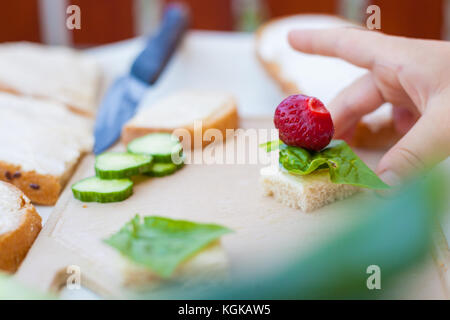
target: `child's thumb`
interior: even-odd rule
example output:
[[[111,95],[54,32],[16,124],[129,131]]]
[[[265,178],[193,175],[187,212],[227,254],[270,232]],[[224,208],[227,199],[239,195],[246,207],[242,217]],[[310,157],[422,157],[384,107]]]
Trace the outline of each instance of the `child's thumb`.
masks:
[[[424,170],[447,158],[450,154],[450,110],[441,105],[428,108],[423,115],[403,138],[386,153],[378,165],[377,172],[382,180],[391,185],[398,185],[409,176],[419,173]]]

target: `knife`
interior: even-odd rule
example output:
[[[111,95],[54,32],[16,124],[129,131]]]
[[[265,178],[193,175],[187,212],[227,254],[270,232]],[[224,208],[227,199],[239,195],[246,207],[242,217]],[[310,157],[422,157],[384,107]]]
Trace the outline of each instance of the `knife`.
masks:
[[[137,57],[132,65],[129,74],[119,77],[108,89],[101,103],[97,117],[94,130],[95,142],[93,150],[95,154],[99,154],[108,148],[117,141],[120,136],[123,125],[134,115],[138,104],[148,88],[156,82],[180,42],[188,27],[189,21],[189,13],[186,6],[178,3],[167,6],[160,26],[156,34],[150,37],[144,49]]]

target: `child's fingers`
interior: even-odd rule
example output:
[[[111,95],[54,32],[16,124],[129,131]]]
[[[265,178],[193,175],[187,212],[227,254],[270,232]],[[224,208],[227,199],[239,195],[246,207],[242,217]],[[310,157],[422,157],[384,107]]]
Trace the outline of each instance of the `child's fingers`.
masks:
[[[413,113],[409,108],[405,108],[394,106],[393,111],[393,118],[396,130],[401,134],[406,134],[412,127],[418,119],[420,115]]]
[[[335,127],[335,136],[340,137],[351,128],[355,126],[362,116],[373,111],[383,104],[384,100],[376,86],[371,73],[369,72],[358,79],[344,89],[329,103],[328,107],[332,116]]]
[[[450,133],[448,129],[450,126],[450,114],[443,106],[446,100],[441,96],[432,101],[424,114],[401,140],[388,151],[381,160],[378,166],[377,171],[382,179],[387,183],[393,185],[399,184],[409,175],[414,172],[419,172],[432,166],[450,156]]]
[[[294,30],[289,33],[288,38],[289,42],[294,49],[307,53],[316,54],[341,58],[351,63],[364,68],[371,69],[376,61],[380,60],[387,63],[392,59],[393,48],[396,44],[391,37],[375,32],[362,29],[346,27],[348,28],[321,29],[305,30]]]

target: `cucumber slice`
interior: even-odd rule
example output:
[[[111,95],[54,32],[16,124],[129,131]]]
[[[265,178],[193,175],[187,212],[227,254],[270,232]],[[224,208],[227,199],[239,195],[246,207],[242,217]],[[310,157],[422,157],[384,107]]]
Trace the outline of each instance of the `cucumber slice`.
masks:
[[[166,176],[172,174],[182,167],[184,163],[177,165],[173,163],[155,163],[150,171],[145,173],[145,175],[153,177],[161,177]]]
[[[134,154],[123,152],[105,152],[96,157],[95,166],[96,175],[103,179],[118,179],[125,178],[143,173],[151,170],[152,164],[152,158],[150,155]]]
[[[98,202],[102,203],[111,202],[122,201],[131,196],[133,183],[130,179],[114,179],[108,180],[99,178],[97,176],[86,178],[72,185],[71,189],[75,198],[85,202]]]
[[[169,133],[152,133],[139,138],[135,139],[128,144],[128,151],[135,154],[144,154],[151,155],[153,158],[155,163],[162,163],[172,162],[172,156],[177,157],[181,156],[182,152],[182,145],[177,137]]]

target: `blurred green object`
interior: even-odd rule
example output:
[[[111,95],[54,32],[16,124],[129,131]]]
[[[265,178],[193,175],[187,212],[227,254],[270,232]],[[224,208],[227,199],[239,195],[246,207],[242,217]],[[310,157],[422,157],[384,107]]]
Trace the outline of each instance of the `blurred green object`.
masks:
[[[0,273],[0,300],[49,300],[54,298],[48,295],[42,294],[28,288],[26,288],[15,281],[12,277],[2,273]]]
[[[304,256],[296,258],[293,263],[264,278],[242,279],[227,287],[216,287],[211,290],[199,287],[194,290],[174,292],[165,298],[186,299],[298,299],[375,299],[388,287],[391,280],[412,266],[422,261],[429,251],[434,230],[446,196],[445,176],[439,173],[411,183],[402,190],[388,198],[380,198],[376,201],[362,203],[357,207],[370,212],[339,235],[329,240],[317,249]],[[377,265],[381,272],[381,290],[368,290],[367,281],[373,272],[368,272],[368,266]]]
[[[367,204],[359,206],[372,211],[370,215],[351,230],[342,234],[287,268],[271,279],[271,284],[267,284],[264,288],[256,286],[249,289],[240,297],[290,299],[376,298],[382,293],[383,289],[396,274],[419,262],[427,253],[431,243],[431,234],[436,222],[436,217],[443,199],[441,183],[416,183],[381,205],[373,204]],[[369,290],[366,282],[369,276],[367,268],[373,265],[378,266],[381,272],[382,290]]]

